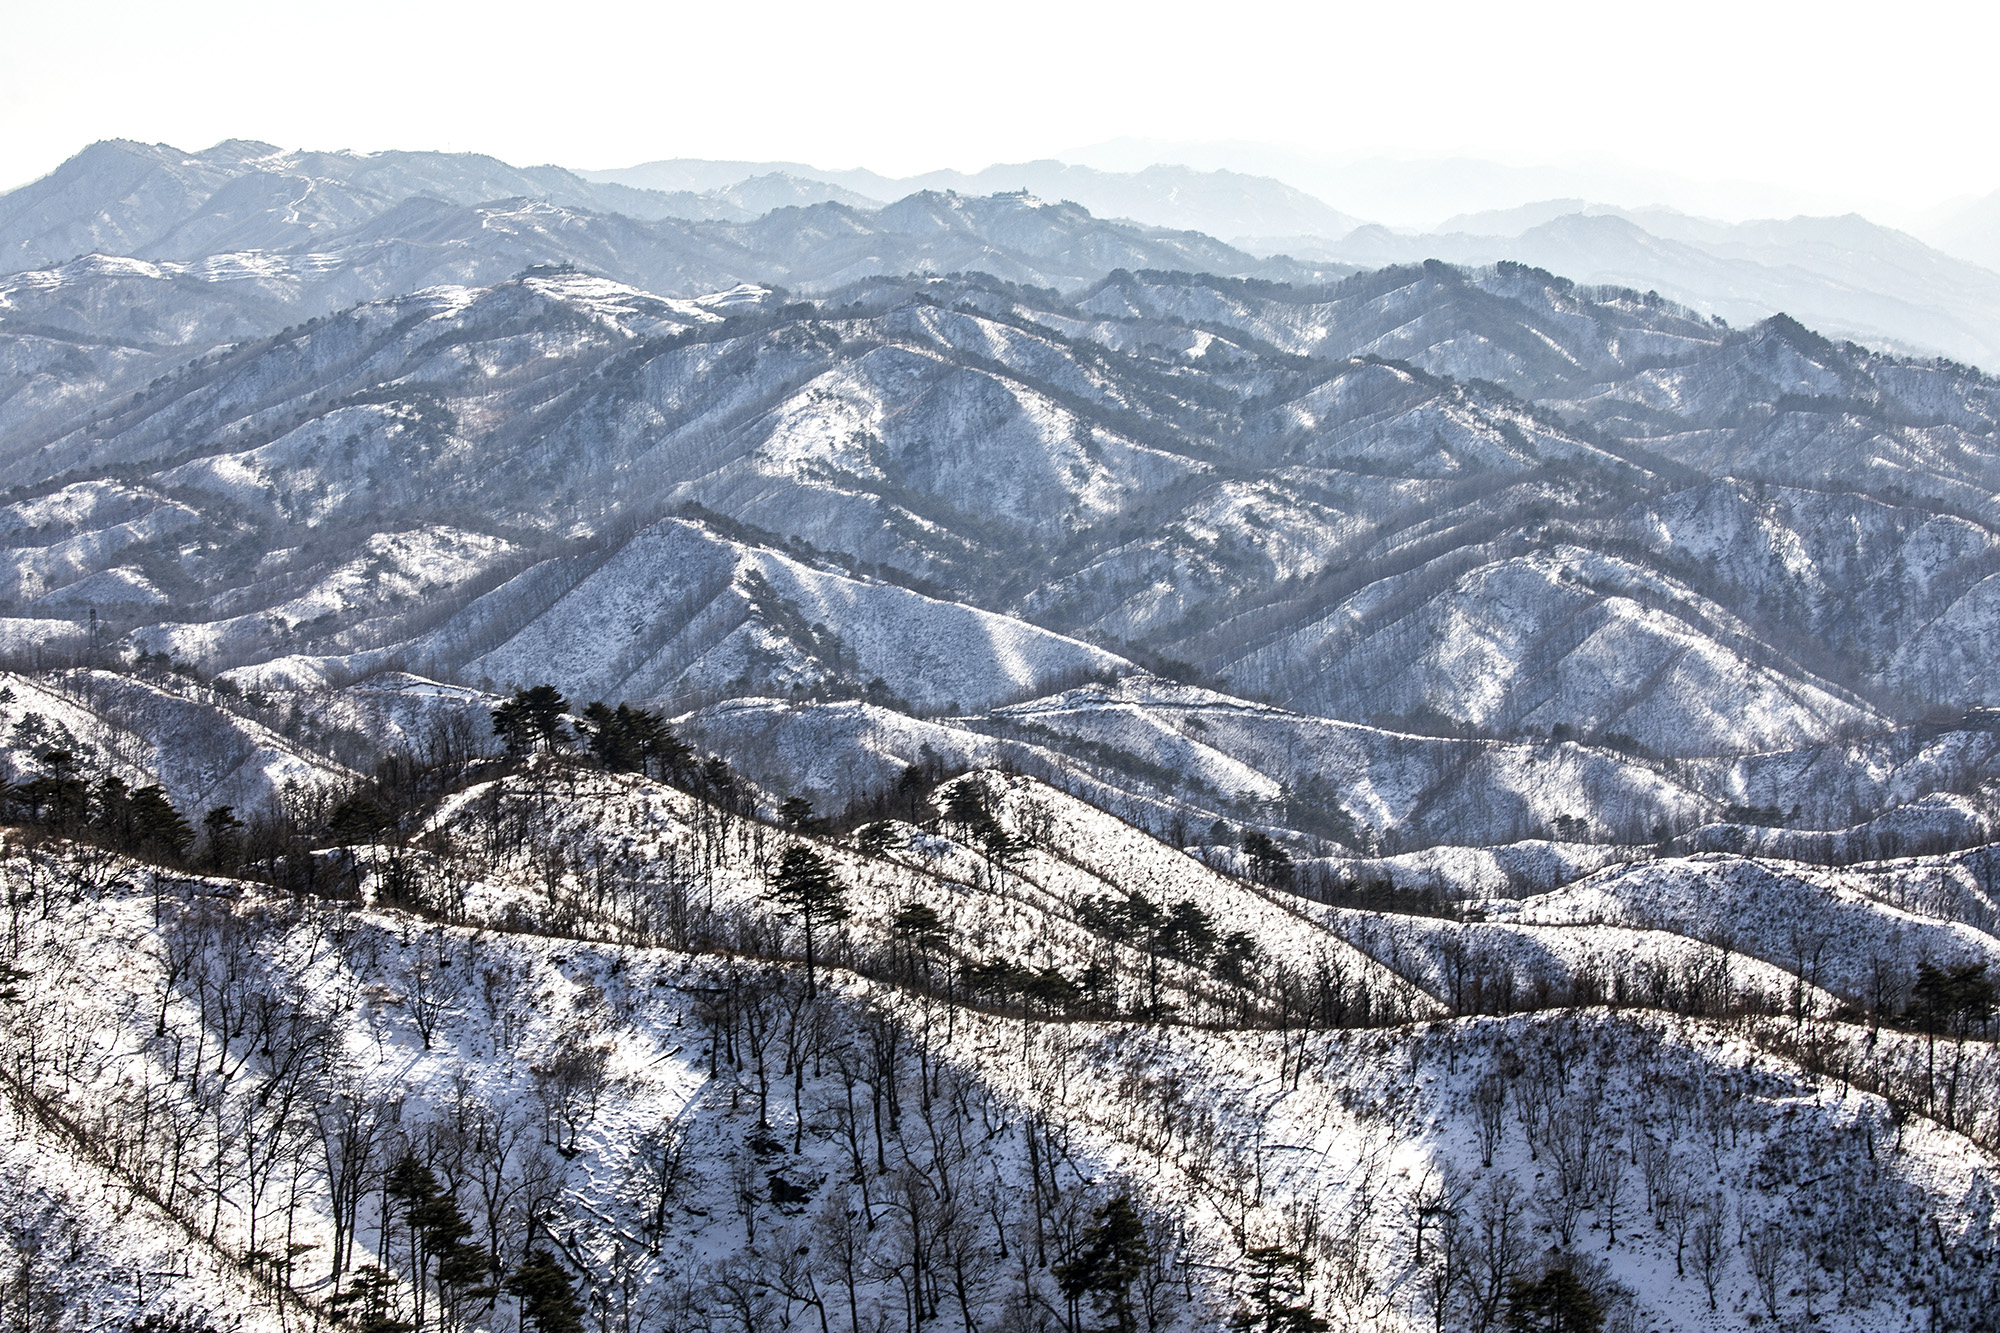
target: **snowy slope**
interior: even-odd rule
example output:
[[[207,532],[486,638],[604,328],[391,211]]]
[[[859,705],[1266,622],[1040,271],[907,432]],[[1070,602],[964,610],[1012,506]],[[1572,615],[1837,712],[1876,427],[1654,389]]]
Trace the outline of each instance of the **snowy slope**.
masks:
[[[500,805],[542,812],[543,836],[603,838],[646,854],[544,880],[529,844],[507,852],[480,835],[488,793],[471,788],[440,813],[462,843],[470,912],[513,910],[479,929],[353,905],[272,902],[255,887],[130,873],[28,925],[24,998],[0,1017],[10,1053],[41,1031],[68,1033],[65,1059],[8,1079],[6,1096],[52,1117],[49,1148],[5,1167],[62,1182],[61,1215],[17,1220],[15,1237],[93,1236],[60,1282],[131,1309],[113,1266],[143,1257],[162,1225],[120,1199],[133,1188],[158,1189],[198,1237],[187,1270],[150,1299],[251,1314],[261,1298],[216,1269],[281,1235],[304,1247],[290,1276],[306,1311],[332,1293],[326,1271],[346,1226],[346,1267],[376,1261],[407,1278],[408,1254],[367,1190],[349,1225],[328,1190],[344,1147],[279,1193],[257,1145],[355,1128],[364,1182],[409,1152],[442,1168],[476,1241],[509,1269],[524,1259],[521,1220],[536,1211],[587,1299],[636,1318],[673,1319],[760,1287],[771,1319],[788,1290],[793,1314],[898,1309],[895,1285],[871,1274],[848,1296],[825,1266],[818,1298],[786,1255],[836,1256],[840,1217],[878,1219],[857,1243],[879,1261],[894,1255],[912,1192],[960,1191],[978,1207],[930,1214],[953,1249],[966,1316],[1004,1320],[1078,1237],[1074,1221],[1036,1241],[1036,1219],[1130,1193],[1170,1278],[1155,1309],[1161,1328],[1212,1328],[1240,1296],[1241,1253],[1256,1243],[1302,1247],[1315,1258],[1309,1301],[1327,1316],[1386,1331],[1477,1319],[1486,1294],[1566,1248],[1597,1293],[1641,1325],[1717,1330],[1812,1307],[1837,1329],[1898,1329],[1912,1298],[1975,1318],[1995,1215],[1994,1158],[1962,1136],[1855,1087],[1810,1075],[1781,1053],[1792,1018],[1695,1019],[1585,1006],[1564,1012],[1305,1031],[1094,1020],[1056,1022],[948,1004],[916,987],[828,968],[812,1001],[797,966],[741,956],[767,914],[754,829],[723,827],[719,862],[698,801],[645,783],[588,774],[552,784],[532,771],[509,778]],[[885,916],[917,894],[943,909],[952,950],[1079,967],[1092,945],[1054,915],[1058,881],[1201,896],[1283,956],[1285,934],[1332,936],[1080,805],[1016,780],[978,779],[1010,823],[1045,839],[1016,870],[994,874],[952,840],[919,835],[881,862],[828,848],[857,908],[828,953],[899,969]],[[201,1084],[241,1129],[235,1138],[81,1108],[132,1108],[136,1070],[165,1074],[172,1047],[157,1032],[231,1053]],[[735,957],[607,938],[633,906],[633,874],[680,893],[695,916],[655,918],[666,936],[734,922]],[[1686,964],[1638,933],[1583,927],[1563,968],[1632,978]],[[1339,929],[1436,960],[1452,922],[1361,925],[1359,913]],[[1473,952],[1548,950],[1563,926],[1480,925]],[[1716,1231],[1712,1303],[1678,1204]],[[237,1044],[216,1005],[228,994],[252,1003],[263,1035]],[[1773,1285],[1757,1277],[1767,1227],[1792,1234]],[[171,1176],[163,1152],[175,1142],[222,1172]],[[1786,976],[1738,962],[1740,996]],[[543,911],[567,915],[562,937],[520,931]],[[285,1106],[313,1097],[323,1121],[289,1122]],[[1869,1067],[1860,1029],[1825,1026]],[[1128,986],[1143,987],[1141,960],[1113,950]],[[400,1280],[392,1298],[407,1311],[427,1285]],[[166,1078],[158,1108],[182,1104]]]

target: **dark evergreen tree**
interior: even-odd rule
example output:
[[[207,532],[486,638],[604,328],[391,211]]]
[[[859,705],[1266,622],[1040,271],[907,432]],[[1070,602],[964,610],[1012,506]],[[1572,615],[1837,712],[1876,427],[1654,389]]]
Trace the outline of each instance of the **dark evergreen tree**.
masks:
[[[180,861],[194,841],[194,831],[172,804],[162,787],[156,785],[142,788],[132,794],[130,804],[132,829],[137,849],[143,853],[167,861]]]
[[[137,842],[133,818],[130,786],[112,774],[99,782],[91,797],[91,823],[112,847],[127,851],[134,850]]]
[[[1534,1283],[1517,1281],[1511,1286],[1506,1315],[1507,1327],[1517,1333],[1596,1333],[1603,1326],[1604,1312],[1597,1298],[1575,1273],[1566,1267],[1555,1267]]]
[[[432,1169],[407,1151],[392,1167],[385,1182],[385,1193],[402,1205],[415,1274],[419,1284],[429,1276],[446,1304],[454,1308],[465,1299],[493,1295],[494,1289],[483,1282],[491,1272],[486,1251],[472,1241],[473,1229],[454,1194],[441,1187]]]
[[[1246,931],[1235,931],[1222,940],[1213,963],[1215,973],[1225,980],[1241,984],[1248,984],[1257,952],[1257,947],[1254,937]]]
[[[1243,850],[1251,863],[1252,874],[1259,882],[1276,887],[1289,887],[1293,874],[1293,864],[1289,853],[1266,835],[1256,830],[1245,830],[1242,839]]]
[[[966,963],[961,970],[966,985],[971,992],[1006,999],[1019,995],[1024,987],[1033,978],[1033,973],[1023,968],[1018,963],[996,954],[983,963]]]
[[[886,822],[875,822],[863,826],[856,832],[855,841],[857,848],[863,855],[879,858],[884,854],[893,838],[893,830]]]
[[[486,1250],[472,1241],[473,1229],[453,1194],[435,1187],[434,1179],[431,1191],[411,1207],[410,1220],[434,1266],[434,1281],[446,1304],[455,1310],[462,1301],[490,1296],[496,1290],[485,1281],[491,1276]]]
[[[720,756],[711,755],[702,763],[696,789],[719,807],[734,813],[740,813],[744,803],[740,786],[728,762]]]
[[[1132,1284],[1142,1275],[1151,1256],[1144,1228],[1128,1196],[1119,1195],[1099,1209],[1095,1221],[1085,1229],[1081,1247],[1075,1259],[1055,1266],[1053,1270],[1062,1293],[1073,1301],[1088,1296],[1102,1314],[1109,1316],[1117,1333],[1134,1333],[1138,1325],[1131,1297]]]
[[[517,689],[513,697],[492,710],[493,732],[504,739],[508,755],[520,757],[539,751],[553,750],[561,745],[567,734],[564,719],[569,707],[567,699],[551,685],[543,684],[529,689]]]
[[[785,848],[767,895],[783,909],[799,919],[804,938],[809,993],[816,993],[816,929],[846,920],[849,913],[844,901],[845,890],[824,856],[804,843],[793,843]]]
[[[1926,1039],[1926,1098],[1930,1112],[1937,1114],[1936,1038],[1943,1031],[1954,1039],[1953,1057],[1948,1079],[1942,1119],[1947,1128],[1958,1129],[1957,1114],[1964,1046],[1975,1025],[1984,1026],[1993,1015],[1996,997],[1994,983],[1987,978],[1987,964],[1971,964],[1939,969],[1928,963],[1920,963],[1918,979],[1912,988],[1914,1006],[1921,1010]]]
[[[989,864],[1001,868],[1010,867],[1024,849],[1021,843],[988,814],[983,813],[975,828],[985,850]]]
[[[227,870],[236,864],[241,852],[241,838],[245,825],[236,815],[233,807],[225,805],[212,808],[203,818],[202,825],[210,868],[219,871]]]
[[[1307,1255],[1276,1246],[1255,1247],[1247,1253],[1250,1287],[1245,1301],[1227,1326],[1242,1333],[1325,1333],[1328,1321],[1315,1315],[1305,1295],[1312,1262]]]
[[[941,953],[948,941],[941,916],[927,904],[911,902],[902,906],[892,921],[893,936],[901,947],[907,969],[914,973],[918,957]]]
[[[1081,990],[1058,969],[1050,967],[1038,970],[1027,978],[1020,987],[1021,994],[1031,1011],[1038,1007],[1044,1014],[1060,1014],[1083,997]]]
[[[366,1265],[354,1271],[345,1290],[328,1297],[326,1303],[329,1321],[337,1326],[352,1327],[355,1333],[413,1333],[414,1325],[393,1315],[391,1302],[397,1285],[395,1277],[375,1265]]]
[[[1212,918],[1195,901],[1184,899],[1174,905],[1161,929],[1161,948],[1168,956],[1197,965],[1205,965],[1216,948],[1217,932]]]
[[[532,1325],[538,1333],[582,1333],[582,1312],[570,1279],[558,1260],[544,1248],[532,1247],[506,1284],[505,1291],[521,1301],[523,1323]]]
[[[982,790],[973,781],[962,781],[952,789],[948,797],[944,814],[947,821],[968,832],[974,832],[990,818]]]
[[[15,798],[28,809],[31,819],[52,825],[60,831],[67,831],[84,822],[88,812],[90,789],[80,772],[80,765],[75,754],[67,749],[51,748],[37,754],[44,771],[37,777],[19,785]]]
[[[607,770],[639,772],[668,779],[684,776],[690,766],[691,750],[678,739],[658,714],[622,703],[614,709],[601,702],[594,702],[585,707],[581,729],[591,753]]]
[[[349,846],[377,839],[392,826],[393,822],[387,813],[374,801],[366,796],[356,794],[345,799],[335,806],[328,816],[328,833],[338,845]]]

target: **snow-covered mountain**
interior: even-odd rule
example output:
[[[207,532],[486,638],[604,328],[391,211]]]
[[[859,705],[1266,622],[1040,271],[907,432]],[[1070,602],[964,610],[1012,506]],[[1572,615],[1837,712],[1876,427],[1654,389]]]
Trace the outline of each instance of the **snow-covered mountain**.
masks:
[[[1725,225],[1664,209],[1618,209],[1570,198],[1451,218],[1432,232],[1406,233],[1368,225],[1336,237],[1319,233],[1237,238],[1237,243],[1259,254],[1287,253],[1301,258],[1371,267],[1436,259],[1469,266],[1511,261],[1541,267],[1584,283],[1648,290],[1736,323],[1754,323],[1782,311],[1827,334],[1921,355],[1942,354],[1985,367],[2000,365],[2000,326],[1992,313],[2000,296],[2000,274],[1972,250],[1934,249],[1908,234],[1856,216],[1796,217]]]
[[[664,192],[732,190],[735,182],[781,175],[806,190],[843,202],[886,201],[929,190],[981,195],[1024,190],[1041,197],[1074,201],[1098,216],[1127,219],[1151,226],[1200,231],[1223,238],[1283,235],[1345,236],[1361,221],[1279,180],[1227,170],[1197,170],[1159,162],[1131,172],[1114,172],[1052,160],[992,165],[977,172],[937,171],[898,179],[863,170],[827,170],[794,163],[724,162],[686,159],[652,162],[622,169],[579,172],[585,180]]]
[[[674,300],[562,270],[366,303],[283,334],[219,349],[139,387],[102,340],[97,385],[81,374],[57,391],[33,369],[48,320],[10,338],[26,382],[6,405],[0,477],[39,491],[0,514],[19,539],[13,606],[60,617],[94,604],[153,646],[220,668],[291,655],[417,650],[427,665],[459,672],[587,580],[589,605],[660,579],[632,542],[671,513],[710,550],[778,548],[858,588],[872,579],[1111,647],[1112,661],[1181,661],[1235,688],[1325,716],[1522,735],[1619,736],[1654,754],[1721,754],[1856,735],[1933,708],[1986,703],[1990,668],[1976,650],[1992,557],[1992,386],[1974,373],[1835,346],[1784,320],[1739,333],[1660,302],[1589,292],[1520,267],[1471,274],[1440,267],[1389,271],[1314,290],[1122,273],[1071,299],[991,280],[869,281],[782,309],[762,288]],[[877,659],[785,681],[810,688],[882,678],[893,695],[943,703],[924,666]],[[574,679],[637,698],[671,698],[678,673],[632,676],[656,649],[633,643]],[[857,601],[778,591],[775,598],[850,647],[865,635]],[[677,554],[678,592],[647,614],[661,645],[700,619],[711,595]],[[75,318],[133,303],[80,294],[135,281],[126,271],[76,270]],[[1057,653],[1042,676],[1086,666]]]
[[[1788,316],[1739,327],[1663,298],[1511,263],[1315,270],[1017,193],[823,201],[800,179],[684,180],[693,221],[633,187],[434,154],[298,155],[240,143],[197,155],[108,144],[0,206],[18,269],[0,280],[0,883],[0,1086],[19,1131],[0,1153],[0,1301],[162,1330],[364,1319],[373,1330],[544,1329],[557,1286],[602,1328],[890,1327],[1211,1329],[1282,1296],[1348,1328],[1498,1328],[1561,1295],[1622,1328],[1836,1327],[1991,1327],[1999,1095],[1985,970],[2000,962],[1999,385],[1972,368],[1835,342]],[[1121,1235],[1144,1254],[1116,1271],[1089,1257]]]

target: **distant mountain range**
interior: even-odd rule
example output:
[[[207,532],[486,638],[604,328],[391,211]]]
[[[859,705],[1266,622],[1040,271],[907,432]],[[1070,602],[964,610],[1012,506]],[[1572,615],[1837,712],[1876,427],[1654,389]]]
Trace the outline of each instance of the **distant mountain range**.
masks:
[[[1362,227],[1335,241],[1307,236],[1244,241],[1251,250],[1368,267],[1436,258],[1472,266],[1510,260],[1548,268],[1584,282],[1649,290],[1735,322],[1754,322],[1781,310],[1833,335],[1920,354],[1943,353],[1984,366],[2000,365],[2000,274],[1930,248],[1913,237],[1855,215],[1735,224],[1714,223],[1665,210],[1618,210],[1563,199],[1500,212],[1452,218],[1433,234],[1409,235],[1378,227]]]
[[[1097,216],[1134,219],[1148,225],[1200,231],[1220,237],[1281,234],[1344,235],[1363,222],[1281,181],[1229,171],[1197,171],[1173,165],[1152,165],[1136,172],[1107,172],[1052,160],[992,166],[978,172],[939,171],[892,179],[867,170],[827,171],[795,163],[716,162],[684,159],[655,162],[621,170],[579,172],[590,181],[661,191],[714,190],[745,178],[776,173],[797,180],[823,181],[834,188],[825,197],[858,204],[869,198],[882,203],[926,190],[981,195],[1024,190],[1046,199],[1077,202]]]
[[[1926,231],[1943,249],[1856,215],[1721,224],[1664,207],[1624,209],[1570,197],[1451,217],[1431,231],[1391,230],[1356,218],[1281,180],[1231,171],[1157,165],[1122,172],[1048,161],[890,179],[868,171],[828,171],[803,164],[668,160],[622,170],[579,173],[591,181],[679,193],[720,190],[753,176],[782,176],[791,187],[810,194],[809,180],[826,183],[826,198],[890,200],[920,189],[982,194],[1007,188],[1078,202],[1095,214],[1205,232],[1253,253],[1362,267],[1436,259],[1477,265],[1509,260],[1539,266],[1585,282],[1647,290],[1735,322],[1748,324],[1782,311],[1835,335],[1921,355],[1942,354],[1987,367],[2000,363],[2000,202],[1984,201]]]
[[[1826,332],[1881,348],[2000,365],[2000,275],[2000,252],[1980,238],[2000,234],[1990,200],[1939,220],[1932,234],[1948,251],[1853,215],[1723,225],[1662,208],[1618,209],[1573,197],[1455,216],[1431,232],[1411,233],[1372,225],[1272,177],[1159,164],[1118,172],[1048,160],[903,178],[782,162],[667,160],[619,170],[520,169],[479,155],[288,153],[260,143],[229,142],[199,153],[128,143],[96,144],[47,178],[0,198],[0,269],[39,269],[92,252],[181,263],[241,251],[314,251],[317,275],[303,284],[328,293],[319,310],[415,287],[427,268],[435,281],[489,281],[553,256],[660,294],[692,295],[748,280],[812,291],[871,272],[969,270],[1060,288],[1120,267],[1159,267],[1312,282],[1360,268],[1437,258],[1460,264],[1523,262],[1588,283],[1645,290],[1741,324],[1784,312]],[[986,237],[940,248],[908,228],[962,228],[967,204],[901,206],[912,195],[984,196],[1017,191],[1081,206],[1101,239]],[[1125,240],[1105,248],[1101,219],[1130,219]],[[1221,239],[1169,238],[1161,228]],[[798,208],[808,215],[772,220],[772,212]]]
[[[643,219],[586,207],[591,191],[639,188],[431,155],[281,161],[243,144],[191,155],[112,144],[0,204],[0,239],[23,254],[91,238],[148,254],[76,258],[0,278],[0,484],[13,485],[7,634],[18,650],[68,651],[85,610],[136,644],[269,689],[309,688],[394,666],[492,686],[549,678],[575,693],[692,708],[747,695],[856,707],[847,744],[894,754],[922,730],[881,718],[960,715],[932,749],[1001,744],[1102,759],[1134,800],[1169,772],[1174,799],[1215,809],[1278,799],[1298,825],[1406,846],[1510,840],[1566,814],[1627,840],[1772,806],[1826,830],[1864,823],[1913,793],[1971,790],[1988,772],[1977,743],[1889,782],[1843,744],[1995,701],[1996,388],[1977,372],[1836,345],[1786,317],[1738,330],[1661,297],[1577,283],[1507,261],[1471,270],[1432,260],[1374,270],[1259,259],[1202,235],[1112,222],[1025,194],[920,193],[872,210],[837,201],[779,208],[752,222]],[[1254,744],[1183,752],[1093,730],[1111,716],[1178,716],[1185,704],[1142,692],[1116,708],[1003,710],[1038,693],[1146,669],[1279,708]],[[1629,218],[1560,210],[1465,225],[1631,230]],[[1494,767],[1496,743],[1579,757],[1556,770]],[[1777,241],[1654,218],[1714,247]],[[1328,759],[1325,724],[1360,725]],[[462,203],[489,186],[543,194]],[[1463,796],[1474,759],[1488,797]]]
[[[2000,269],[2000,191],[1938,210],[1926,219],[1920,233],[1929,241],[1950,253],[1993,269]]]

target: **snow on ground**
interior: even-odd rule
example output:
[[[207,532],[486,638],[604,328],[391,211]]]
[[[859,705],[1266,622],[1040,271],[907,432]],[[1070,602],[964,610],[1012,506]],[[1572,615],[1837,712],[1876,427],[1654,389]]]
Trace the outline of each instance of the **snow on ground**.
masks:
[[[1931,1210],[1941,1245],[1985,1245],[1995,1224],[1994,1159],[1923,1121],[1900,1130],[1882,1099],[1805,1073],[1747,1040],[1744,1028],[1602,1009],[1328,1032],[1236,1031],[1116,1022],[1036,1022],[939,1006],[832,971],[822,1020],[862,1039],[881,1015],[896,1015],[909,1062],[900,1074],[903,1126],[889,1136],[920,1170],[935,1171],[945,1143],[997,1228],[1029,1221],[1030,1134],[1076,1186],[1127,1189],[1179,1223],[1184,1254],[1226,1270],[1247,1244],[1304,1244],[1316,1258],[1316,1300],[1346,1327],[1397,1332],[1432,1327],[1419,1245],[1439,1246],[1440,1206],[1457,1214],[1460,1258],[1476,1268],[1480,1229],[1498,1227],[1519,1266],[1567,1239],[1633,1302],[1634,1327],[1740,1329],[1763,1300],[1740,1237],[1783,1227],[1800,1248],[1774,1298],[1788,1317],[1817,1302],[1821,1328],[1911,1328],[1900,1275],[1924,1258],[1902,1239]],[[342,1115],[389,1095],[411,1143],[456,1123],[469,1132],[468,1172],[493,1148],[536,1180],[555,1238],[610,1290],[629,1272],[633,1301],[673,1302],[677,1282],[699,1285],[713,1303],[740,1261],[807,1243],[829,1208],[857,1207],[857,1161],[892,1242],[899,1177],[873,1166],[866,1107],[882,1074],[864,1063],[844,1092],[838,1063],[782,1054],[784,968],[660,949],[424,923],[390,911],[266,899],[219,882],[167,882],[164,902],[138,870],[29,929],[30,988],[20,1011],[0,1018],[15,1050],[30,1031],[66,1034],[64,1060],[38,1068],[34,1092],[53,1106],[80,1107],[95,1095],[121,1133],[122,1075],[167,1058],[154,1023],[188,1042],[204,1031],[197,990],[161,971],[173,940],[209,939],[196,969],[217,967],[338,1020],[325,1114]],[[72,1146],[17,1142],[0,1153],[0,1173],[59,1183],[86,1250],[71,1276],[153,1262],[165,1229],[75,1163]],[[183,1186],[199,1235],[169,1289],[227,1313],[250,1308],[217,1261],[256,1246],[278,1222],[277,1199],[215,1214],[197,1172]],[[1716,1312],[1686,1252],[1677,1270],[1670,1196],[1719,1206]],[[306,1247],[296,1283],[322,1296],[333,1219],[310,1177],[285,1237]],[[245,1051],[226,1101],[262,1134],[258,1095],[288,1087],[282,1046]],[[767,1046],[755,1057],[733,1018],[725,1052],[714,1001],[769,994]],[[663,1213],[650,1212],[647,1174],[663,1141],[681,1149]],[[603,1075],[588,1096],[566,1094],[555,1071],[578,1052]],[[1004,1265],[975,1284],[975,1299],[996,1317],[1009,1282]],[[1228,1300],[1220,1293],[1168,1323],[1212,1328]],[[1851,1247],[1839,1271],[1813,1268],[1823,1236]],[[357,1263],[376,1247],[373,1203],[362,1205]],[[1476,1285],[1454,1295],[1445,1322],[1471,1321]],[[918,1051],[942,1091],[920,1103]],[[131,1151],[118,1169],[140,1178],[159,1166]],[[861,1106],[851,1158],[840,1108]],[[1489,1089],[1501,1112],[1486,1131],[1478,1107]],[[91,1284],[100,1302],[119,1290],[116,1276]],[[1842,1308],[1824,1284],[1850,1285]]]
[[[302,627],[408,611],[479,574],[511,553],[509,542],[483,534],[439,526],[396,533],[378,533],[369,537],[358,554],[324,574],[299,593],[252,612],[199,623],[165,623],[145,627],[131,636],[142,648],[198,663],[263,655],[295,636]]]
[[[1027,692],[1051,677],[1125,666],[1114,654],[1004,616],[819,569],[773,550],[731,542],[696,523],[673,519],[644,529],[502,643],[462,665],[466,677],[529,683],[547,679],[583,699],[648,700],[763,678],[776,685],[816,684],[843,667],[860,678],[894,677],[903,696],[924,707],[980,707]],[[504,588],[482,600],[504,602],[512,590]]]
[[[12,1318],[34,1320],[50,1303],[69,1312],[77,1327],[134,1327],[151,1317],[169,1325],[200,1320],[250,1333],[282,1330],[286,1325],[255,1280],[211,1250],[192,1243],[183,1222],[130,1190],[130,1184],[77,1150],[73,1142],[39,1125],[17,1105],[0,1135],[0,1264],[5,1264]]]
[[[159,783],[180,813],[193,824],[213,806],[230,805],[243,812],[261,811],[288,791],[339,786],[355,778],[341,765],[295,746],[259,722],[225,710],[218,699],[183,681],[174,688],[108,672],[82,670],[47,679],[8,674],[0,677],[6,693],[0,697],[0,750],[17,775],[45,772],[44,754],[52,750],[70,751],[87,781],[114,775],[133,788]]]
[[[2000,963],[2000,939],[1973,926],[1892,906],[1863,890],[1867,875],[1705,853],[1704,855],[1612,868],[1546,895],[1479,904],[1492,920],[1549,925],[1613,925],[1666,931],[1776,963],[1843,996],[1861,1001],[1879,988],[1884,977],[1908,978],[1922,961],[1937,967]]]

